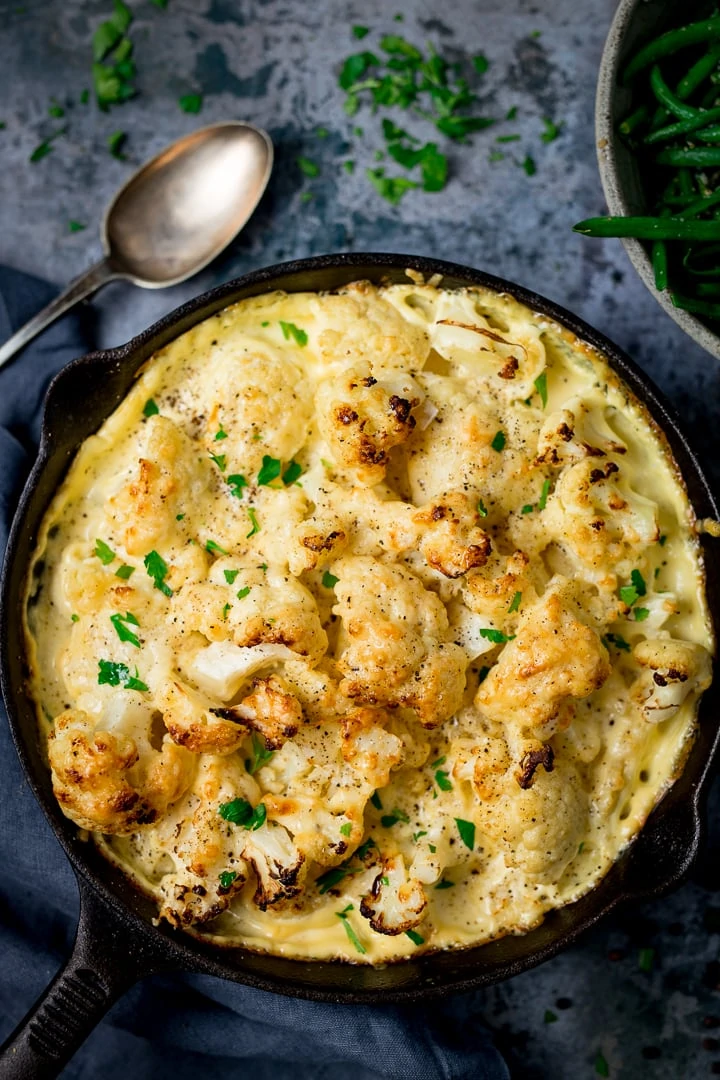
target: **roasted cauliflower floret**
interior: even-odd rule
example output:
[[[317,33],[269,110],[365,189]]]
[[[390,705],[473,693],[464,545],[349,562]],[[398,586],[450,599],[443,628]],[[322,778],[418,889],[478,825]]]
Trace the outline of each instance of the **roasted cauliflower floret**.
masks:
[[[561,467],[588,458],[603,458],[610,454],[625,454],[627,449],[610,428],[605,418],[595,409],[592,416],[586,403],[577,397],[567,402],[565,407],[550,414],[541,428],[538,440],[538,453],[537,462]]]
[[[324,567],[341,553],[347,545],[349,537],[340,520],[335,517],[313,515],[297,525],[293,530],[292,547],[288,555],[288,562],[291,573],[298,575],[304,571]]]
[[[384,477],[391,448],[407,440],[417,424],[412,412],[425,397],[416,382],[410,376],[395,376],[379,380],[373,376],[369,364],[359,365],[337,377],[321,384],[315,397],[320,430],[335,461],[344,468],[354,470],[360,482],[370,485],[380,482]]]
[[[177,514],[187,509],[200,510],[208,491],[211,478],[210,463],[199,458],[196,447],[178,426],[165,416],[153,415],[146,422],[146,434],[142,454],[131,476],[118,493],[107,499],[107,513],[115,531],[129,555],[145,555],[148,551],[178,539]]]
[[[318,335],[317,344],[318,352],[326,367],[336,371],[345,369],[352,363],[372,363],[375,375],[421,370],[430,350],[429,337],[425,327],[413,324],[404,318],[383,298],[378,302],[365,295],[361,285],[355,284],[339,295],[323,297],[317,313],[326,325]]]
[[[413,520],[423,533],[420,549],[431,567],[450,579],[459,578],[474,568],[484,566],[488,559],[492,547],[490,537],[479,525],[480,517],[476,507],[466,494],[459,492],[452,492],[435,500],[414,515]]]
[[[163,684],[155,693],[155,701],[162,711],[164,724],[174,742],[195,754],[228,754],[238,748],[249,730],[231,712],[214,703],[201,693],[177,679],[172,679]]]
[[[370,894],[362,899],[360,907],[361,914],[368,919],[373,930],[379,933],[390,935],[397,935],[408,931],[420,923],[427,905],[427,899],[421,883],[417,879],[409,878],[402,855],[396,855],[383,860],[382,867],[373,882]]]
[[[369,704],[402,705],[413,709],[423,724],[433,727],[449,718],[459,707],[464,692],[467,657],[462,647],[447,642],[448,622],[446,609],[438,597],[426,589],[411,572],[397,565],[382,564],[368,557],[348,557],[335,564],[337,604],[333,610],[343,620],[338,666],[345,676],[339,690],[353,700]]]
[[[644,670],[636,680],[631,691],[631,698],[647,721],[654,723],[669,719],[689,696],[699,694],[709,686],[711,681],[711,661],[709,653],[700,645],[685,641],[666,639],[643,640],[633,648],[633,656]]]
[[[98,722],[82,710],[70,709],[57,716],[48,744],[54,792],[66,815],[82,828],[103,833],[126,834],[155,821],[182,795],[192,780],[194,765],[193,757],[165,736],[158,752],[150,744],[152,709],[140,705],[125,707],[123,720],[117,724]],[[123,732],[123,727],[135,736]]]
[[[265,678],[258,678],[253,681],[251,693],[244,697],[236,708],[237,712],[247,727],[263,736],[267,746],[274,750],[282,746],[285,741],[295,735],[303,721],[302,707],[283,679],[275,675],[271,675]]]
[[[502,626],[507,618],[517,593],[522,597],[516,606],[526,608],[537,599],[536,584],[536,572],[532,568],[529,556],[522,551],[516,551],[510,556],[493,553],[484,566],[467,575],[464,584],[464,602],[474,612],[485,617]]]
[[[577,852],[579,842],[586,833],[588,818],[588,797],[573,766],[557,759],[551,770],[538,769],[531,786],[523,787],[518,784],[514,765],[501,776],[497,776],[489,791],[487,769],[478,758],[479,782],[475,785],[478,799],[473,816],[478,828],[488,837],[501,843],[507,865],[524,871],[529,875],[545,882],[556,882]]]
[[[596,633],[577,618],[570,607],[555,593],[550,592],[524,614],[518,626],[516,637],[505,645],[498,661],[478,690],[475,701],[478,708],[489,718],[508,725],[519,731],[537,735],[546,740],[555,731],[567,726],[572,718],[572,700],[586,697],[601,686],[611,671],[607,652]]]

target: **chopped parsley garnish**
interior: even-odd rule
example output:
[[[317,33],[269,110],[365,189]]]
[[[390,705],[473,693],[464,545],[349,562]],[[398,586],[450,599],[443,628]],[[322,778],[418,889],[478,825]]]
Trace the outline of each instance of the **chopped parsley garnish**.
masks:
[[[124,160],[124,155],[122,152],[122,148],[127,138],[127,133],[119,130],[112,133],[107,140],[107,144],[111,154],[116,158],[120,160]]]
[[[517,116],[518,108],[517,106],[512,106],[506,114],[505,119],[506,121],[510,121],[514,120]]]
[[[316,178],[320,173],[320,166],[315,162],[308,158],[300,155],[296,160],[297,164],[304,175],[310,178]]]
[[[86,229],[86,225],[78,221],[74,220],[69,220],[68,224],[68,228],[70,233],[76,233],[82,231]]]
[[[508,613],[514,613],[519,611],[520,605],[522,598],[522,594],[520,591],[516,591],[511,602],[510,606],[508,608]]]
[[[481,684],[487,677],[490,672],[490,668],[486,666],[482,666],[478,672],[478,684]]]
[[[605,640],[620,650],[630,652],[630,645],[621,635],[617,634],[607,633],[605,636]]]
[[[481,497],[478,501],[476,508],[477,512],[481,517],[486,518],[489,514]]]
[[[155,588],[159,589],[165,596],[170,597],[173,595],[173,591],[164,580],[170,570],[167,564],[157,551],[153,550],[144,558],[144,565],[148,575],[153,579]]]
[[[227,621],[227,616],[232,606],[229,602],[228,602],[223,605],[222,612],[222,617],[223,621]]]
[[[346,863],[325,872],[316,879],[316,884],[318,887],[318,891],[322,896],[342,881],[345,877],[355,875],[363,871],[365,867],[349,867]],[[359,848],[356,854],[359,855]]]
[[[74,624],[75,623],[79,622],[79,616],[75,613],[74,612],[71,616],[71,620]]]
[[[525,504],[521,509],[521,514],[524,515],[533,512],[534,508],[534,504]]]
[[[135,676],[131,675],[127,665],[106,660],[99,660],[98,685],[106,684],[114,687],[121,685],[128,689],[143,692],[148,692],[148,686],[139,679],[137,666],[135,670]]]
[[[225,871],[220,874],[218,879],[220,883],[221,888],[225,889],[229,889],[238,876],[236,872],[232,871]]]
[[[417,946],[421,945],[425,943],[425,939],[418,933],[414,930],[410,929],[405,932],[406,936]]]
[[[475,838],[475,824],[462,819],[454,818],[461,840],[470,851],[474,850]]]
[[[185,513],[180,513],[176,515],[176,521],[180,521],[184,520],[185,516],[186,516]]]
[[[489,67],[489,60],[482,54],[478,54],[472,58],[473,67],[478,74],[482,74],[486,73]]]
[[[504,144],[512,142],[519,141],[522,137],[518,134],[507,134],[509,135],[496,136],[496,142]]]
[[[534,160],[531,155],[526,155],[522,163],[522,167],[528,176],[532,176],[536,174],[537,170],[536,164]]]
[[[546,1010],[544,1014],[544,1023],[547,1024],[556,1022],[558,1019],[557,1015],[551,1010]]]
[[[322,586],[328,589],[333,589],[338,582],[339,578],[335,576],[328,571],[324,571],[322,578]]]
[[[48,114],[53,118],[61,118],[65,116],[65,109],[57,102],[53,99],[51,99],[51,104],[48,109]]]
[[[274,755],[274,751],[266,748],[264,739],[253,731],[252,738],[252,758],[245,762],[247,770],[252,776],[261,768],[268,764]]]
[[[337,917],[341,919],[343,925],[348,938],[351,943],[359,954],[365,954],[366,950],[349,921],[349,912],[354,910],[353,905],[349,904],[342,912],[336,912]]]
[[[635,621],[640,622],[644,621],[649,617],[650,612],[648,608],[640,607],[635,607],[634,610],[634,617]]]
[[[225,472],[227,461],[226,454],[209,454],[210,458],[216,465],[221,472]]]
[[[640,570],[634,569],[631,573],[631,581],[636,590],[639,597],[642,597],[646,595],[646,584]]]
[[[242,600],[248,596],[250,591],[251,591],[251,587],[245,586],[238,591],[236,595],[239,600]]]
[[[281,471],[281,461],[268,455],[264,455],[261,469],[259,470],[257,481],[258,485],[267,486],[280,477]]]
[[[369,32],[369,28],[365,26],[357,25],[352,27],[352,33],[355,38],[359,40],[363,39]]]
[[[434,889],[439,891],[448,889],[454,887],[455,883],[447,879],[441,879],[434,887]]]
[[[547,374],[544,370],[534,381],[534,386],[541,399],[543,408],[547,406],[548,397],[547,388]]]
[[[501,631],[491,628],[482,628],[479,630],[480,636],[493,643],[494,644],[502,644],[514,640],[516,635],[506,635]]]
[[[346,838],[350,836],[352,831],[352,822],[345,822],[340,828],[340,833]]]
[[[248,486],[248,481],[242,474],[232,474],[227,477],[227,482],[230,489],[230,494],[238,498],[242,498],[243,489]]]
[[[558,125],[548,118],[543,118],[544,129],[541,135],[541,140],[546,143],[549,143],[553,141],[559,136],[561,125]]]
[[[225,579],[228,584],[233,584],[235,580],[239,573],[239,569],[226,569],[223,571]]]
[[[64,133],[65,129],[63,128],[46,139],[41,142],[32,152],[29,159],[31,163],[35,163],[41,160],[51,152],[53,148],[53,143],[55,139]]]
[[[409,823],[409,816],[397,807],[389,814],[381,816],[381,825],[385,828],[390,828],[399,822],[405,823]]]
[[[116,557],[115,553],[112,550],[102,539],[96,539],[96,545],[93,554],[98,557],[103,565],[107,565],[113,561]]]
[[[128,625],[138,627],[139,623],[135,615],[130,612],[126,612],[124,616],[119,613],[114,614],[110,616],[110,620],[116,631],[121,642],[128,642],[136,647],[140,648],[140,641],[136,633],[128,627]]]
[[[229,822],[240,826],[248,830],[258,830],[264,823],[266,819],[266,809],[265,804],[261,802],[253,809],[252,804],[243,798],[237,798],[227,803],[221,804],[218,808],[218,812],[223,819]]]
[[[640,598],[646,595],[647,589],[646,584],[642,575],[639,570],[635,569],[631,572],[631,585],[619,588],[619,596],[623,603],[630,607]]]
[[[146,417],[150,417],[159,413],[159,409],[154,399],[150,397],[145,403],[143,409],[143,413]]]
[[[135,571],[135,567],[131,566],[127,564],[122,564],[115,573],[115,576],[123,580],[128,580],[132,575]]]
[[[182,95],[178,100],[179,106],[185,113],[192,114],[197,114],[201,111],[203,103],[203,96],[198,93],[190,93],[192,94]]]
[[[543,482],[541,493],[537,506],[538,510],[541,511],[545,509],[547,503],[547,499],[550,492],[551,484],[551,480],[547,477]]]
[[[359,846],[355,853],[355,857],[359,859],[364,859],[370,850],[377,846],[371,836]]]
[[[370,798],[370,802],[378,811],[383,809],[381,800],[376,790]]]
[[[280,326],[285,340],[293,339],[301,347],[307,345],[308,337],[307,332],[298,327],[293,323],[280,320]]]
[[[442,770],[437,770],[435,773],[435,781],[440,789],[445,792],[452,791],[453,787],[447,772]]]
[[[206,541],[205,548],[209,553],[215,553],[221,555],[226,555],[229,553],[217,543],[210,539]]]
[[[420,187],[418,183],[401,176],[395,177],[386,177],[384,168],[380,167],[375,169],[366,168],[366,175],[380,195],[393,205],[398,205],[407,191]]]
[[[501,452],[504,448],[506,444],[506,437],[504,432],[500,429],[495,435],[490,445],[495,452]]]
[[[297,462],[291,459],[291,461],[283,472],[282,475],[282,481],[285,486],[289,486],[297,482],[303,471],[302,466]]]
[[[413,843],[417,843],[420,838],[427,835],[427,831],[419,831],[414,833],[412,837]]]
[[[605,1078],[609,1078],[609,1066],[602,1052],[598,1051],[595,1061],[595,1071],[598,1076]]]
[[[667,536],[662,534],[659,538],[658,542],[659,542],[660,546],[665,546],[667,540]]]
[[[328,137],[329,133],[328,129],[321,126],[316,129],[316,136],[323,139]]]
[[[343,168],[347,173],[352,174],[355,169],[355,161],[350,159],[343,161]]]
[[[431,768],[437,768],[443,765],[447,759],[445,754],[431,763]]]
[[[582,854],[583,851],[585,846],[585,842],[581,841],[578,847],[577,855],[578,853],[578,855]]]
[[[250,538],[260,531],[260,526],[258,522],[255,509],[252,507],[248,507],[247,511],[251,524],[251,528],[250,532],[246,534],[246,538]]]
[[[640,970],[646,973],[650,973],[653,969],[655,954],[655,950],[652,948],[643,948],[639,950],[638,959],[638,965]]]

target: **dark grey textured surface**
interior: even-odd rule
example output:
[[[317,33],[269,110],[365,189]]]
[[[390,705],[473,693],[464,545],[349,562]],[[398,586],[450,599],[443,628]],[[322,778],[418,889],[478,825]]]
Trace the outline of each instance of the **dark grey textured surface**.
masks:
[[[89,82],[91,32],[111,7],[102,0],[28,0],[24,2],[0,1],[0,121],[0,260],[63,283],[100,255],[96,225],[111,194],[139,163],[179,135],[202,123],[229,118],[247,119],[269,130],[277,147],[276,170],[258,212],[226,257],[191,282],[164,292],[148,293],[120,284],[110,286],[95,302],[101,344],[118,344],[190,295],[260,265],[321,252],[375,250],[423,253],[478,266],[534,289],[574,310],[624,347],[675,401],[708,468],[719,476],[720,425],[717,421],[719,365],[682,334],[638,281],[618,241],[590,241],[571,234],[571,223],[603,209],[595,160],[592,115],[597,66],[614,5],[612,0],[457,0],[440,8],[424,0],[405,0],[401,25],[381,0],[305,2],[301,0],[170,0],[165,12],[146,2],[133,3],[139,97],[108,115],[78,104],[68,112],[68,132],[45,159],[31,166],[28,155],[56,124],[46,116],[50,97],[75,99]],[[666,900],[611,918],[566,955],[462,1005],[494,1026],[518,1077],[572,1079],[595,1074],[595,1055],[601,1050],[615,1078],[703,1077],[720,1058],[720,1034],[703,1021],[720,1015],[719,917],[718,826],[718,813],[695,881]],[[452,180],[440,195],[409,194],[397,209],[379,198],[363,176],[380,144],[379,121],[365,109],[349,120],[335,79],[346,54],[377,43],[376,34],[357,46],[349,32],[354,22],[384,33],[400,32],[419,44],[431,39],[451,58],[483,52],[492,65],[479,84],[485,113],[500,117],[517,104],[518,120],[474,137],[472,146],[451,147]],[[177,96],[194,90],[206,95],[201,117],[186,116],[178,109]],[[118,128],[129,132],[126,163],[109,156],[105,138]],[[490,164],[495,135],[518,131],[523,141],[506,145],[506,160]],[[540,141],[543,115],[564,123],[560,138],[547,146]],[[302,153],[323,167],[319,179],[307,181],[294,163]],[[656,949],[654,971],[646,974],[637,966],[640,947]],[[518,164],[527,152],[537,160],[537,175],[528,178]],[[69,235],[69,218],[88,223],[87,231]],[[345,157],[358,161],[354,176],[340,168]],[[407,125],[430,138],[421,120]],[[330,132],[324,140],[313,134],[320,124]],[[558,1020],[543,1023],[548,1008]]]

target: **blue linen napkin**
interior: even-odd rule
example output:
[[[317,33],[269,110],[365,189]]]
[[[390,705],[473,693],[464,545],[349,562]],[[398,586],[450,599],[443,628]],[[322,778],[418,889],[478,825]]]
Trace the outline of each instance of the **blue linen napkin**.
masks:
[[[467,995],[427,1006],[356,1007],[310,1003],[269,994],[207,976],[178,975],[148,978],[130,990],[96,1029],[62,1075],[67,1080],[125,1079],[228,1080],[251,1070],[254,1080],[507,1080],[509,1073],[479,1015],[479,995]],[[0,1041],[8,1035],[68,955],[78,914],[78,894],[73,874],[25,780],[11,740],[4,710],[0,708]],[[0,374],[0,553],[4,552],[8,529],[22,485],[32,465],[39,437],[43,398],[50,379],[64,364],[93,347],[87,310],[58,321]],[[52,298],[54,288],[39,280],[0,266],[0,342]]]

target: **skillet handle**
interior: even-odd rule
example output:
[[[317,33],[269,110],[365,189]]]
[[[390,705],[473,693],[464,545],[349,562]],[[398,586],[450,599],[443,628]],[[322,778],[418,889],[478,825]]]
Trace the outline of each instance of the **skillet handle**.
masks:
[[[85,881],[79,878],[80,896],[80,914],[77,932],[71,956],[19,1025],[0,1048],[0,1077],[4,1080],[54,1080],[114,1003],[139,979],[150,974],[179,967],[150,937],[131,929],[126,922],[105,903]]]

